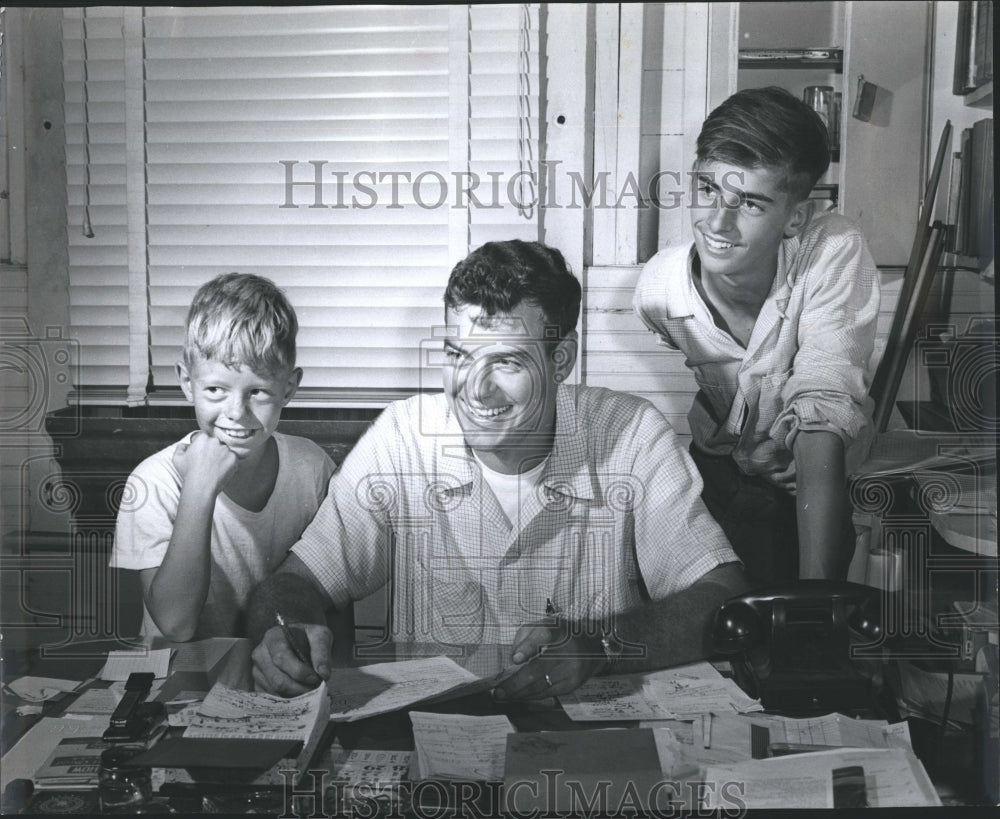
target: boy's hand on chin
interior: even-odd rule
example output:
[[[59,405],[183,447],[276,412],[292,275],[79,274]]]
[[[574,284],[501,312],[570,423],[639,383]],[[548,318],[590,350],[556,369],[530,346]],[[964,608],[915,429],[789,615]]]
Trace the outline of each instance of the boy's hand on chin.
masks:
[[[238,458],[225,444],[211,436],[197,431],[189,444],[179,444],[173,455],[173,464],[184,480],[190,475],[214,488],[216,492],[221,492],[235,473],[238,465]]]

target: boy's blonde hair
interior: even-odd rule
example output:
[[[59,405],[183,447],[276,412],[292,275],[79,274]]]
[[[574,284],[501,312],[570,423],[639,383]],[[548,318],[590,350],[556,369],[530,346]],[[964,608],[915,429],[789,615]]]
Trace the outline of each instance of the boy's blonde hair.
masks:
[[[246,367],[256,373],[271,375],[295,367],[298,323],[294,309],[282,291],[269,279],[255,275],[232,272],[220,275],[203,285],[195,295],[187,316],[183,353],[184,365],[191,367],[197,357],[220,362],[234,369]]]

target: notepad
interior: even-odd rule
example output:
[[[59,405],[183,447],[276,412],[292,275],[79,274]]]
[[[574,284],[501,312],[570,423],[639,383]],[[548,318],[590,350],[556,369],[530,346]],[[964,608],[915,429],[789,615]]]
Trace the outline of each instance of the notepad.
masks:
[[[325,682],[313,690],[293,698],[284,698],[263,692],[240,691],[218,683],[211,690],[203,702],[189,706],[168,717],[170,726],[185,726],[184,739],[232,740],[252,743],[261,741],[288,740],[301,743],[301,750],[296,760],[296,766],[300,772],[305,769],[322,736],[329,717],[329,701]],[[220,756],[216,763],[218,767],[227,767],[226,756]]]
[[[107,660],[100,674],[101,679],[111,681],[125,681],[133,672],[152,672],[156,678],[165,678],[168,674],[172,649],[142,649],[131,651],[110,651]]]
[[[410,717],[413,728],[415,751],[415,770],[411,771],[412,779],[454,779],[470,781],[499,781],[503,779],[508,735],[515,732],[514,726],[505,715],[472,716],[457,714],[445,714],[411,711]]]

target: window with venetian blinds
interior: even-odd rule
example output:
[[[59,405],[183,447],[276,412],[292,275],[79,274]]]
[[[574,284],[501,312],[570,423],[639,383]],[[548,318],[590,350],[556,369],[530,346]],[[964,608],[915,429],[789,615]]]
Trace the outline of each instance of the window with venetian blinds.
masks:
[[[488,239],[539,238],[538,208],[533,207],[539,145],[539,9],[538,5],[252,8],[91,7],[64,10],[64,35],[71,324],[81,349],[79,399],[94,402],[158,403],[181,400],[172,366],[178,357],[186,309],[196,288],[220,272],[235,270],[268,276],[287,292],[300,317],[299,362],[306,374],[296,402],[326,405],[376,405],[420,389],[420,344],[442,320],[441,294],[452,264]]]

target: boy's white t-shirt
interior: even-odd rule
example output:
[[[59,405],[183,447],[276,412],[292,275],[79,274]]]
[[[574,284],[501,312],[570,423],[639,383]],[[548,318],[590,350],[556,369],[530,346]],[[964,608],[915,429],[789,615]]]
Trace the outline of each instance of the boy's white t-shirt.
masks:
[[[213,516],[211,535],[212,571],[209,590],[195,636],[196,640],[214,636],[245,636],[245,610],[250,591],[276,569],[313,517],[327,491],[328,484],[334,470],[333,462],[319,446],[305,438],[273,433],[278,449],[279,467],[274,489],[264,509],[254,513],[234,503],[224,494],[218,495]],[[110,563],[112,567],[137,570],[159,567],[167,550],[176,517],[182,481],[172,461],[178,445],[190,443],[194,433],[147,458],[130,474],[117,519],[115,540]],[[148,636],[161,634],[144,606],[142,634]]]

